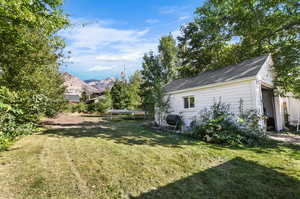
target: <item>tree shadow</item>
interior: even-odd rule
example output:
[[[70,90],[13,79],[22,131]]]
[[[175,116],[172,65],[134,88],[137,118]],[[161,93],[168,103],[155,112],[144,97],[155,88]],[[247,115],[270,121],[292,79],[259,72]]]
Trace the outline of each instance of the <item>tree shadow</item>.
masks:
[[[67,128],[74,127],[78,127],[87,128],[93,126],[97,126],[98,124],[94,122],[90,122],[86,121],[85,122],[77,123],[64,123],[48,122],[44,122],[43,125],[50,126],[54,128],[59,127],[63,127],[61,128],[65,127]]]
[[[83,114],[81,115],[80,116],[80,117],[93,118],[101,118],[101,115],[89,114]]]
[[[148,145],[152,146],[161,145],[159,146],[181,147],[185,145],[197,145],[200,141],[183,134],[179,134],[168,132],[164,132],[151,129],[147,126],[143,126],[143,122],[123,120],[110,121],[106,120],[102,120],[98,121],[85,121],[77,123],[64,123],[46,122],[43,124],[53,127],[41,133],[44,134],[49,134],[52,136],[67,136],[76,138],[85,137],[96,137],[108,140],[112,140],[116,143],[131,145]],[[250,150],[257,153],[269,153],[271,149],[280,152],[285,151],[284,147],[294,150],[288,153],[289,155],[296,159],[300,159],[299,150],[300,152],[300,145],[296,145],[273,140],[269,140],[265,145],[255,146],[247,146],[243,145],[237,146],[225,146],[213,144],[206,144],[207,147],[220,150],[224,150],[226,148],[233,150]]]
[[[265,144],[257,145],[258,146],[242,145],[237,145],[229,146],[231,145],[225,146],[218,145],[212,144],[208,144],[207,147],[218,150],[224,150],[224,148],[226,148],[232,150],[245,150],[252,151],[258,154],[267,154],[271,152],[274,153],[274,152],[281,153],[285,153],[289,156],[295,159],[300,160],[300,145],[293,144],[291,143],[287,143],[275,140],[270,139],[266,139]],[[289,149],[288,153],[287,153],[286,149]]]
[[[299,180],[278,172],[274,170],[260,165],[254,162],[239,158],[235,158],[223,164],[203,171],[158,188],[145,193],[143,193],[136,197],[130,196],[131,199],[158,199],[160,198],[165,199],[170,198],[174,199],[178,198],[182,199],[197,198],[226,198],[230,199],[239,198],[273,198],[283,199],[281,198],[293,199],[300,198],[300,184]]]
[[[197,141],[189,137],[186,137],[178,134],[170,133],[158,132],[147,128],[142,125],[142,123],[139,124],[135,121],[116,121],[112,122],[102,121],[97,122],[65,123],[64,124],[58,123],[51,123],[52,128],[40,133],[45,134],[52,136],[60,137],[64,136],[76,138],[88,137],[92,137],[99,138],[107,140],[112,140],[116,143],[120,144],[133,145],[147,145],[154,146],[161,145],[159,146],[177,147],[181,147],[184,145],[190,145],[197,144]]]

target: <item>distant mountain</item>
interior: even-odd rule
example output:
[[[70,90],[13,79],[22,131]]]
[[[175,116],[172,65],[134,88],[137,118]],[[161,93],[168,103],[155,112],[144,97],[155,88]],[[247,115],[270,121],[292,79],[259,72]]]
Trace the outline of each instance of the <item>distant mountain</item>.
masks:
[[[88,94],[99,93],[99,91],[94,87],[86,83],[79,78],[70,74],[66,72],[64,73],[63,74],[64,81],[64,85],[66,88],[66,95],[76,95],[81,96],[82,93],[85,92]]]
[[[99,81],[96,79],[90,79],[88,80],[84,80],[85,83],[91,83],[89,82]]]
[[[104,80],[86,80],[85,82],[89,85],[95,88],[100,92],[104,92],[107,89],[111,89],[116,81],[116,78],[112,77],[108,78]]]

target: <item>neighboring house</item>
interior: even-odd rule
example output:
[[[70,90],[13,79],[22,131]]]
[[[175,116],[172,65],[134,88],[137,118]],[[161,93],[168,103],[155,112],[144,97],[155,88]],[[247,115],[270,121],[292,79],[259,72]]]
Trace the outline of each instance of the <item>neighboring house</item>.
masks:
[[[77,77],[65,72],[64,74],[63,72],[64,84],[65,88],[66,86],[65,94],[65,98],[71,103],[79,103],[82,95],[84,93],[91,99],[96,97],[94,96],[96,96],[100,95],[100,91],[99,91],[95,88],[89,85]]]
[[[75,93],[75,95],[69,94],[65,94],[65,98],[70,102],[68,103],[79,103],[80,101],[80,97],[81,99],[80,95],[76,95]]]
[[[267,55],[247,60],[239,64],[230,66],[216,70],[202,73],[195,77],[175,80],[170,83],[165,87],[170,101],[170,114],[176,114],[181,115],[186,126],[189,126],[192,121],[198,116],[200,111],[210,106],[215,102],[220,100],[225,103],[230,104],[230,111],[234,113],[239,113],[241,98],[243,102],[243,110],[257,110],[258,113],[268,115],[268,121],[260,121],[264,128],[272,124],[276,130],[282,130],[284,127],[284,118],[285,112],[289,114],[291,119],[290,121],[295,125],[299,117],[300,105],[300,101],[291,96],[287,97],[274,97],[274,84],[273,86],[274,73],[272,69],[273,63],[271,55]]]

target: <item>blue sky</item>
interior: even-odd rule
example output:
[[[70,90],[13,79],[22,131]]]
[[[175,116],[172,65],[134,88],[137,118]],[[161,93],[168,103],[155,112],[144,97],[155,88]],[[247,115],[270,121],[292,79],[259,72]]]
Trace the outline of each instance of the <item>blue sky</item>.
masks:
[[[193,18],[195,9],[202,4],[203,0],[102,0],[65,0],[64,11],[70,15],[72,26],[66,30],[59,33],[66,40],[67,46],[66,51],[71,51],[70,59],[67,62],[60,70],[68,72],[85,80],[90,79],[104,79],[111,76],[118,77],[125,66],[128,75],[141,68],[142,58],[143,54],[151,50],[156,51],[159,38],[164,35],[171,33],[176,37],[179,33],[180,26],[192,20]]]

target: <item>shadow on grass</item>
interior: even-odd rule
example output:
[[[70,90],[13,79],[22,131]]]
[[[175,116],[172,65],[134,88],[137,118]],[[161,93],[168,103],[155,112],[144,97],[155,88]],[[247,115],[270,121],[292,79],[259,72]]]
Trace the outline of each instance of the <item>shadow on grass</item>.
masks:
[[[245,160],[241,158],[236,158],[216,167],[211,168],[174,182],[142,194],[136,197],[129,197],[132,199],[147,199],[170,198],[174,199],[179,198],[187,198],[185,199],[194,198],[229,198],[233,199],[238,198],[261,198],[296,199],[300,198],[300,183],[298,179],[293,178],[269,168],[260,165],[254,162]]]
[[[67,136],[76,138],[85,137],[96,137],[108,140],[112,140],[116,143],[131,145],[147,145],[154,146],[158,145],[165,146],[180,147],[184,145],[196,145],[201,142],[185,135],[165,132],[156,131],[143,126],[141,122],[136,121],[118,120],[113,121],[101,120],[102,121],[95,122],[67,123],[44,123],[47,125],[51,125],[53,128],[43,132],[43,134],[49,134],[53,136]],[[272,150],[276,150],[277,152],[281,152],[285,150],[284,146],[292,150],[289,155],[296,159],[300,159],[299,150],[300,152],[300,145],[290,144],[271,140],[264,145],[251,147],[249,146],[223,146],[212,144],[205,144],[210,148],[221,150],[225,148],[233,150],[250,150],[259,153],[268,153]]]
[[[99,125],[98,124],[94,122],[90,122],[84,121],[86,122],[76,123],[61,123],[49,122],[45,122],[41,124],[44,125],[49,125],[53,127],[54,129],[57,125],[57,127],[67,127],[65,128],[72,127],[76,127],[87,128],[95,126]]]
[[[167,133],[159,132],[145,128],[142,124],[135,121],[122,121],[113,121],[115,122],[101,121],[96,123],[94,122],[84,122],[75,124],[71,123],[56,123],[51,123],[52,128],[41,133],[43,134],[47,134],[51,136],[66,136],[76,138],[88,137],[92,137],[99,138],[107,140],[112,140],[116,143],[130,145],[147,145],[154,146],[158,145],[163,146],[180,147],[184,145],[190,145],[197,144],[197,141],[189,137],[171,133]],[[55,128],[56,125],[60,128]]]
[[[83,114],[79,116],[82,116],[80,117],[94,118],[101,118],[101,115],[89,114]]]
[[[212,144],[208,144],[207,147],[218,150],[224,150],[224,148],[225,148],[233,150],[243,150],[252,151],[259,154],[267,154],[271,152],[274,153],[285,153],[289,156],[295,159],[300,160],[300,145],[299,145],[288,143],[283,142],[270,139],[267,139],[266,143],[264,145],[254,146],[240,145],[228,146],[224,146]],[[286,150],[291,150],[287,152]]]

